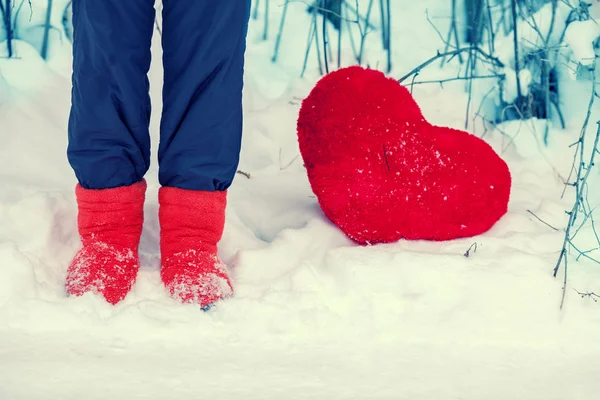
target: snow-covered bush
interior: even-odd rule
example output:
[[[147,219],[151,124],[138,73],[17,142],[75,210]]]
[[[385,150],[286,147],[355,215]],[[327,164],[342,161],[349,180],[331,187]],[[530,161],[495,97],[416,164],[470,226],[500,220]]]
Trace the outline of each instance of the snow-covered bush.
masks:
[[[561,79],[582,78],[589,77],[591,70],[595,68],[596,53],[600,28],[590,13],[591,4],[580,0],[449,0],[452,10],[452,20],[445,44],[445,51],[440,57],[456,60],[463,64],[462,78],[468,82],[470,96],[474,79],[487,78],[483,85],[491,83],[489,77],[497,76],[497,85],[491,87],[484,99],[488,104],[482,116],[486,121],[494,125],[510,120],[537,119],[560,123],[564,128],[564,120],[560,104],[560,90],[558,83]],[[547,144],[548,128],[543,140]]]
[[[594,66],[595,46],[600,31],[597,24],[591,20],[589,10],[590,4],[579,0],[465,0],[465,6],[472,7],[476,4],[476,13],[466,11],[465,41],[497,59],[499,63],[478,63],[470,70],[471,76],[492,72],[498,76],[499,82],[495,97],[497,106],[495,114],[486,116],[493,124],[508,120],[537,118],[558,122],[564,127],[564,120],[560,107],[558,82],[565,76],[582,76],[582,71]],[[547,143],[547,132],[543,140]]]
[[[595,22],[591,21],[587,11],[589,4],[582,1],[547,1],[538,8],[540,1],[531,2],[526,0],[509,0],[511,4],[511,14],[514,14],[512,30],[508,35],[497,37],[495,46],[498,56],[505,64],[504,72],[507,78],[504,83],[504,91],[500,99],[501,108],[505,119],[539,118],[551,120],[557,117],[564,128],[564,121],[560,108],[558,83],[561,77],[575,76],[575,72],[583,66],[593,64],[594,57],[594,43],[598,34],[593,39]],[[579,25],[584,21],[590,21],[590,24]]]

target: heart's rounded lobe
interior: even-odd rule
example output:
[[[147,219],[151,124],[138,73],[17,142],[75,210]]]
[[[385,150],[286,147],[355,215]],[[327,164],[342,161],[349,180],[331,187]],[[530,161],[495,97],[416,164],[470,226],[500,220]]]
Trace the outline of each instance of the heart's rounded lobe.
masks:
[[[425,120],[417,104],[406,88],[378,71],[356,67],[348,67],[329,74],[321,79],[302,105],[297,125],[300,150],[307,169],[310,184],[325,215],[353,240],[362,244],[394,242],[402,238],[409,239],[446,240],[477,235],[487,231],[506,213],[510,194],[511,178],[507,165],[486,142],[466,132],[432,125]]]

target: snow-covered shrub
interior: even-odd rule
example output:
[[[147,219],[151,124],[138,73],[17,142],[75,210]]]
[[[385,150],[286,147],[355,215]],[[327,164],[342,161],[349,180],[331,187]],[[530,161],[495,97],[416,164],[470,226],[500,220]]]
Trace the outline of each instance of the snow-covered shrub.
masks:
[[[587,40],[583,37],[593,35],[593,29],[580,29],[575,35],[571,28],[579,26],[580,21],[590,20],[588,10],[589,4],[582,1],[547,1],[539,7],[539,0],[532,3],[528,0],[509,0],[517,21],[508,35],[496,38],[496,49],[498,56],[506,65],[504,71],[507,77],[525,75],[526,85],[519,79],[505,81],[506,89],[500,99],[501,108],[509,111],[503,115],[508,119],[536,118],[551,119],[557,116],[564,127],[564,122],[559,103],[560,90],[558,86],[559,78],[566,75],[573,75],[572,71],[577,71],[581,65],[584,57],[589,57],[588,65],[594,61],[594,44],[595,38]],[[586,27],[591,28],[596,24],[592,23]],[[520,82],[521,88],[516,84]]]
[[[446,45],[446,50],[461,49],[468,55],[463,78],[469,81],[480,76],[498,76],[497,88],[490,88],[490,94],[485,101],[495,103],[493,107],[487,107],[486,120],[494,125],[511,120],[538,119],[561,124],[564,128],[564,117],[561,110],[559,82],[564,78],[589,77],[591,69],[595,68],[596,52],[600,28],[597,22],[592,19],[589,11],[592,4],[579,0],[465,0],[457,5],[457,0],[452,0],[453,21]],[[463,7],[464,17],[460,17],[457,7]],[[548,128],[542,141],[548,143]],[[460,25],[464,26],[462,32],[458,33]],[[461,45],[461,37],[466,45]]]

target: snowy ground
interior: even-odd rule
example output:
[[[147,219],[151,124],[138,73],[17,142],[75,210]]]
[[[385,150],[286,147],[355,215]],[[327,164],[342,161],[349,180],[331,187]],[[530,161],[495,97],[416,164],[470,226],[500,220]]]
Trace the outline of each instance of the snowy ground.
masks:
[[[444,243],[402,242],[365,248],[354,245],[323,216],[311,192],[296,145],[295,123],[300,101],[318,78],[313,67],[304,80],[299,79],[308,18],[296,12],[290,23],[279,64],[270,64],[273,41],[261,42],[262,22],[252,22],[249,40],[245,99],[246,123],[241,169],[251,175],[249,179],[240,174],[231,190],[225,236],[221,244],[221,254],[232,270],[237,295],[207,314],[167,298],[159,282],[156,162],[148,175],[149,186],[145,227],[141,246],[143,268],[134,291],[124,302],[113,308],[92,295],[66,299],[63,288],[65,270],[78,245],[74,192],[75,179],[66,161],[66,129],[70,91],[67,51],[56,57],[51,69],[41,63],[0,60],[0,225],[0,399],[172,399],[176,398],[297,399],[592,399],[599,393],[600,305],[574,292],[600,290],[600,269],[588,262],[572,262],[565,306],[559,311],[562,282],[550,276],[565,233],[549,228],[526,211],[530,210],[550,224],[562,229],[570,199],[559,200],[563,186],[559,174],[567,175],[572,156],[566,146],[576,139],[588,97],[581,82],[565,82],[568,129],[551,131],[552,146],[542,151],[518,149],[497,132],[486,133],[486,138],[508,162],[515,180],[508,214],[487,235]],[[439,0],[425,0],[394,10],[395,76],[400,76],[433,54],[440,45],[436,33],[426,21],[425,8],[445,32],[448,12]],[[462,128],[467,97],[461,84],[415,86],[415,95],[430,122]],[[156,140],[160,106],[161,65],[155,62],[151,72],[154,111],[152,134]],[[516,143],[536,143],[530,130],[523,128]],[[384,56],[373,51],[369,63],[383,66]],[[479,248],[467,259],[463,254],[475,241]],[[271,27],[277,26],[280,7],[274,7]],[[154,39],[155,60],[159,60],[159,40]],[[379,44],[374,33],[370,46],[375,49]],[[593,122],[600,116],[595,107]]]

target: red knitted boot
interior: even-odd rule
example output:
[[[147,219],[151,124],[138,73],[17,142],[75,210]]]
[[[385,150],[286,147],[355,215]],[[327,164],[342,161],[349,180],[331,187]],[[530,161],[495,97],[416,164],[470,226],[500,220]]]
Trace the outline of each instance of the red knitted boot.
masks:
[[[173,297],[185,303],[195,303],[204,308],[219,300],[232,295],[233,291],[226,267],[219,259],[217,253],[217,245],[223,234],[227,193],[223,191],[212,192],[180,189],[171,187],[164,187],[159,190],[159,217],[161,228],[161,256],[162,260],[161,277],[164,284]]]
[[[79,296],[89,292],[100,294],[113,305],[124,299],[135,282],[139,266],[138,248],[143,224],[143,206],[145,198],[146,182],[142,181],[131,186],[98,190],[89,190],[77,185],[76,194],[79,211],[78,220],[78,227],[83,247],[79,250],[68,269],[66,283],[67,294]]]

